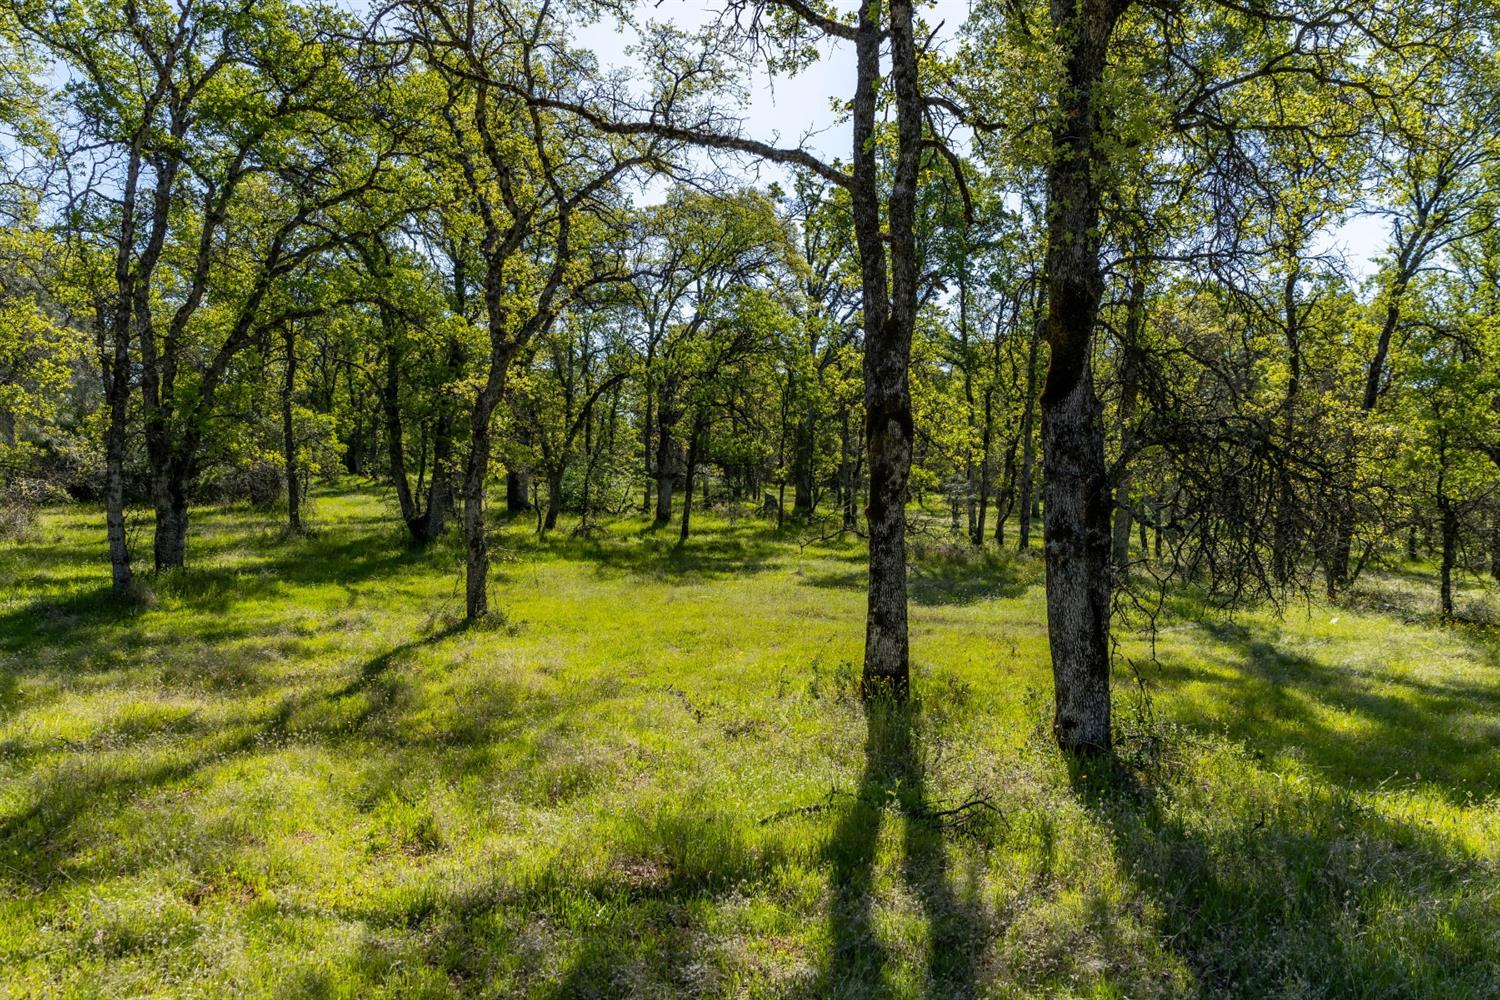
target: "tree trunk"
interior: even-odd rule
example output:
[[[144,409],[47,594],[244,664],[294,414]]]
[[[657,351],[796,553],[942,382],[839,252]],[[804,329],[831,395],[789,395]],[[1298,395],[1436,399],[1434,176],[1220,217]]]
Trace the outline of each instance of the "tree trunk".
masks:
[[[1012,439],[1007,451],[1003,469],[1001,485],[996,496],[995,526],[994,535],[997,547],[1004,547],[1006,527],[1010,514],[1014,508],[1016,492],[1016,460],[1019,441],[1018,437]]]
[[[1440,494],[1438,500],[1441,522],[1440,604],[1442,619],[1450,622],[1454,616],[1454,605],[1452,589],[1452,573],[1457,559],[1458,519],[1450,499]]]
[[[701,416],[695,416],[688,447],[684,485],[683,507],[680,526],[679,543],[685,543],[689,537],[695,475],[697,470],[701,436],[703,432]]]
[[[105,439],[106,490],[106,523],[111,562],[112,584],[116,593],[124,593],[131,587],[133,577],[124,518],[124,461],[126,448],[129,387],[129,338],[127,329],[116,329],[113,333],[112,354],[102,357],[108,417]]]
[[[527,511],[530,506],[530,475],[528,471],[523,469],[508,469],[506,475],[506,509],[509,514],[518,514]]]
[[[966,534],[971,545],[981,545],[983,536],[977,504],[980,500],[981,489],[978,481],[980,473],[975,460],[972,443],[976,424],[976,403],[971,357],[969,349],[968,298],[967,268],[961,264],[957,274],[959,297],[959,328],[963,359],[963,385],[967,434],[964,449],[964,500],[966,519],[965,524]],[[978,465],[983,465],[987,459],[988,451],[982,449]]]
[[[529,469],[517,467],[506,469],[506,509],[508,514],[515,515],[531,510],[531,474]],[[526,446],[530,444],[529,431],[524,425],[517,429],[516,438],[519,445]]]
[[[861,268],[863,313],[866,330],[863,361],[866,443],[869,470],[867,623],[862,688],[865,695],[904,698],[909,690],[905,514],[914,432],[909,380],[910,349],[917,308],[918,265],[915,226],[915,194],[921,151],[923,109],[918,82],[911,0],[891,0],[888,31],[897,129],[897,148],[887,209],[888,224],[882,233],[874,128],[882,38],[877,3],[861,7],[856,35],[857,84],[853,102],[854,180],[851,186],[851,203]],[[890,268],[888,276],[884,245],[889,234]]]
[[[814,499],[813,494],[815,459],[815,448],[814,415],[809,411],[797,422],[793,436],[793,456],[792,469],[794,484],[794,495],[793,518],[809,519],[814,514]]]
[[[991,487],[990,462],[993,422],[993,390],[987,390],[984,394],[983,421],[981,437],[977,503],[977,514],[971,536],[971,543],[975,548],[983,546],[986,532],[987,512]]]
[[[155,512],[155,530],[153,548],[155,568],[158,572],[183,567],[185,560],[185,547],[188,524],[187,497],[187,478],[175,460],[169,459],[162,468],[153,471],[152,493]]]
[[[466,552],[466,618],[471,624],[487,615],[489,610],[487,590],[488,560],[484,513],[487,477],[492,445],[492,414],[501,397],[511,355],[497,349],[492,351],[489,375],[485,385],[476,396],[470,419],[470,447],[464,470],[463,495],[463,524]]]
[[[859,486],[859,454],[851,440],[849,407],[844,408],[841,435],[841,499],[842,529],[846,531],[855,531],[857,526]]]
[[[298,466],[298,452],[293,415],[293,396],[295,388],[296,366],[296,348],[294,327],[288,322],[283,332],[286,356],[283,388],[281,402],[283,433],[284,463],[287,497],[288,528],[291,533],[301,533],[303,529],[300,514],[300,472]]]
[[[419,539],[418,513],[406,470],[404,454],[404,433],[399,400],[400,358],[393,336],[388,334],[385,356],[386,366],[381,402],[385,422],[390,475],[396,491],[402,519],[413,539]]]
[[[659,425],[657,453],[655,465],[656,481],[654,525],[658,528],[670,523],[674,488],[675,459],[671,429],[663,420]]]
[[[564,469],[560,468],[555,468],[548,471],[548,502],[543,526],[545,530],[551,530],[556,527],[562,504],[563,480]]]
[[[429,481],[425,510],[421,514],[415,534],[420,544],[429,545],[441,537],[453,505],[452,435],[451,418],[445,411],[439,415],[434,432],[432,475]]]
[[[1045,549],[1048,626],[1055,687],[1054,735],[1065,753],[1106,752],[1111,748],[1109,655],[1111,491],[1105,462],[1101,407],[1092,384],[1090,353],[1104,286],[1099,257],[1099,193],[1094,180],[1095,141],[1100,127],[1094,97],[1104,69],[1109,40],[1122,6],[1113,0],[1080,0],[1075,4],[1053,0],[1052,23],[1063,48],[1067,78],[1053,135],[1054,161],[1048,172],[1047,337],[1052,352],[1041,400],[1045,478]]]

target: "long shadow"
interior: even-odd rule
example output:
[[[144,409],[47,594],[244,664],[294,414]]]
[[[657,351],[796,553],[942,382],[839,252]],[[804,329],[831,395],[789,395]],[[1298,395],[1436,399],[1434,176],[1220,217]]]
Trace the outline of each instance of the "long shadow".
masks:
[[[1039,581],[1038,575],[1007,555],[987,550],[964,558],[913,554],[908,568],[908,596],[912,603],[921,606],[970,605],[984,601],[1018,597]],[[805,585],[825,589],[863,590],[868,582],[867,570],[861,568],[807,575],[800,581]]]
[[[355,528],[345,526],[299,542],[280,543],[269,556],[228,566],[194,564],[160,575],[147,574],[142,578],[159,596],[177,598],[194,613],[220,613],[237,604],[276,596],[290,587],[329,584],[352,586],[432,563],[436,554],[400,544],[393,530],[374,537]],[[0,616],[0,653],[17,653],[36,646],[67,646],[87,640],[102,641],[101,630],[131,622],[149,609],[134,598],[116,596],[106,583],[87,588],[38,598]]]
[[[1426,827],[1389,820],[1341,790],[1288,792],[1247,791],[1249,800],[1231,813],[1209,817],[1174,804],[1183,791],[1167,785],[1161,788],[1090,761],[1070,764],[1073,795],[1110,838],[1118,867],[1159,910],[1158,939],[1189,968],[1201,995],[1237,997],[1308,995],[1331,997],[1493,996],[1496,915],[1473,886],[1491,884],[1493,868]],[[1182,777],[1184,785],[1203,785],[1224,775]]]
[[[637,576],[658,577],[676,582],[708,581],[761,572],[771,568],[777,558],[785,554],[785,542],[780,543],[765,529],[716,529],[699,531],[684,544],[678,544],[676,536],[610,537],[589,539],[568,537],[561,532],[539,543],[528,542],[549,554],[592,565],[600,576]]]
[[[925,994],[934,997],[966,997],[978,994],[975,959],[984,942],[986,923],[975,899],[959,899],[950,885],[943,826],[931,815],[920,735],[920,706],[873,701],[867,705],[866,767],[853,799],[839,821],[827,849],[832,896],[828,917],[832,950],[817,993],[821,996],[858,998],[881,995],[891,988],[885,977],[889,956],[872,927],[874,872],[880,828],[886,812],[893,808],[903,824],[901,877],[918,900],[928,927]]]
[[[1229,736],[1263,753],[1296,752],[1340,784],[1372,789],[1393,779],[1418,780],[1456,803],[1500,793],[1500,752],[1483,727],[1461,724],[1462,718],[1477,711],[1500,716],[1500,685],[1423,680],[1327,663],[1282,648],[1262,634],[1242,625],[1214,621],[1198,627],[1230,652],[1238,669],[1232,673],[1205,674],[1164,657],[1161,677],[1170,682],[1194,681],[1211,686],[1207,705],[1185,699],[1172,715],[1201,730],[1227,730]],[[1359,725],[1331,732],[1321,711],[1350,712]]]
[[[223,729],[195,727],[176,733],[204,740],[185,756],[170,746],[144,766],[135,766],[121,774],[91,774],[84,779],[50,783],[34,801],[14,813],[0,817],[0,878],[30,872],[33,889],[52,882],[63,871],[74,847],[76,824],[86,813],[121,807],[124,803],[150,790],[188,779],[203,768],[218,765],[231,758],[264,750],[288,735],[288,727],[297,712],[320,702],[332,704],[350,697],[363,696],[366,702],[343,727],[357,731],[394,700],[396,689],[387,676],[392,666],[417,649],[444,640],[464,628],[461,622],[401,644],[365,662],[349,682],[333,690],[282,699],[265,719]],[[95,752],[93,747],[77,746],[75,755]],[[312,736],[333,735],[314,729]]]
[[[392,666],[421,648],[435,644],[464,630],[466,623],[459,621],[426,635],[400,644],[366,661],[355,676],[346,684],[324,696],[322,700],[335,703],[351,697],[364,696],[365,705],[344,724],[355,730],[362,729],[370,719],[394,702],[398,689],[388,675]]]
[[[480,955],[514,946],[502,937],[536,914],[575,908],[589,916],[568,928],[566,943],[571,954],[559,981],[536,993],[561,998],[715,995],[713,966],[702,963],[706,908],[700,904],[763,881],[785,858],[776,846],[752,845],[733,817],[690,809],[640,815],[613,839],[610,864],[588,874],[561,863],[531,885],[510,888],[500,902],[511,919],[485,922],[468,919],[467,912],[480,912],[495,902],[479,896],[479,908],[462,899],[434,930],[447,956]],[[469,972],[446,961],[451,972]]]

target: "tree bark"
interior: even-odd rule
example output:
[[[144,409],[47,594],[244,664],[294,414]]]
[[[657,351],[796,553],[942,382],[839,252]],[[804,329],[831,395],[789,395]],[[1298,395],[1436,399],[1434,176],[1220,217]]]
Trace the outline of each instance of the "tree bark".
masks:
[[[674,488],[675,459],[670,428],[663,422],[658,431],[657,455],[655,465],[656,480],[654,525],[658,528],[670,523]]]
[[[466,553],[466,619],[472,623],[484,617],[489,611],[487,590],[488,558],[484,513],[488,470],[492,447],[492,414],[501,397],[512,352],[498,349],[492,350],[489,374],[485,384],[476,395],[470,421],[470,448],[465,464],[463,488],[463,524]],[[492,326],[500,321],[492,318]]]
[[[1016,460],[1020,437],[1012,438],[1007,450],[1002,473],[1002,481],[996,495],[996,503],[994,536],[997,547],[1003,547],[1005,543],[1005,535],[1007,522],[1015,504],[1016,490]]]
[[[509,514],[516,515],[531,510],[531,473],[527,468],[507,468],[506,477],[506,509]],[[519,444],[529,447],[530,439],[529,430],[523,425],[517,429],[516,439]]]
[[[679,543],[685,543],[689,537],[695,474],[696,474],[703,431],[702,413],[695,416],[689,442],[687,455],[683,504],[679,536]]]
[[[399,397],[400,357],[393,338],[388,337],[385,354],[385,376],[380,399],[385,422],[390,475],[396,491],[402,519],[412,537],[417,537],[416,527],[418,516],[406,469],[404,450],[404,432]]]
[[[981,459],[979,465],[977,504],[977,514],[971,536],[971,544],[977,548],[983,546],[986,533],[987,511],[991,486],[990,459],[993,425],[993,390],[987,390],[984,394],[983,420],[980,449]]]
[[[181,568],[185,562],[185,549],[188,526],[187,475],[175,460],[169,459],[153,473],[152,493],[155,516],[155,530],[153,542],[154,565],[157,571]]]
[[[841,496],[842,530],[853,531],[857,528],[859,501],[860,456],[858,449],[851,442],[850,416],[849,407],[844,408],[841,435]]]
[[[882,35],[877,2],[861,7],[855,39],[857,82],[853,103],[854,166],[851,203],[861,268],[863,313],[866,330],[863,361],[866,440],[870,487],[866,513],[869,536],[866,641],[861,687],[865,695],[904,698],[909,690],[905,513],[914,432],[909,382],[910,347],[916,316],[918,269],[915,226],[915,193],[921,151],[923,107],[918,84],[911,0],[891,0],[889,22],[891,68],[897,123],[897,150],[887,206],[887,226],[882,228],[878,194],[880,181],[874,136]],[[888,233],[891,269],[887,275],[885,241]]]
[[[976,401],[971,357],[969,349],[968,298],[967,268],[961,263],[957,275],[959,307],[959,325],[966,427],[968,432],[965,439],[964,456],[964,479],[965,531],[970,544],[976,546],[982,545],[983,535],[976,506],[981,494],[979,479],[980,473],[975,460],[972,443],[976,422]],[[981,450],[980,465],[987,461],[987,450]]]
[[[1294,269],[1284,280],[1282,296],[1288,367],[1287,385],[1282,405],[1284,409],[1281,432],[1287,443],[1295,439],[1300,394],[1302,362],[1301,345],[1301,314],[1297,299],[1298,270]],[[1273,527],[1272,564],[1277,581],[1284,584],[1292,579],[1296,568],[1295,526],[1302,514],[1288,465],[1283,460],[1277,471],[1276,521]],[[1338,573],[1330,564],[1327,582],[1328,597],[1334,597],[1336,590],[1334,581]]]
[[[1092,383],[1090,355],[1104,285],[1099,256],[1100,196],[1093,173],[1100,122],[1094,95],[1103,75],[1110,38],[1123,5],[1115,0],[1052,0],[1052,24],[1062,44],[1067,78],[1052,136],[1054,159],[1048,171],[1047,337],[1052,354],[1041,398],[1045,476],[1045,550],[1048,626],[1055,687],[1054,735],[1065,753],[1109,752],[1112,740],[1108,642],[1111,591],[1110,568],[1110,516],[1112,500],[1105,461],[1101,408]]]
[[[523,469],[508,469],[506,475],[506,509],[509,514],[518,514],[527,511],[530,506],[530,475],[528,471]]]
[[[1454,616],[1454,606],[1452,586],[1452,573],[1457,560],[1458,519],[1451,500],[1445,495],[1440,494],[1438,500],[1441,523],[1440,602],[1442,619],[1450,622]]]
[[[300,471],[298,465],[298,452],[293,415],[293,398],[297,368],[295,330],[289,322],[283,329],[283,339],[286,356],[281,404],[283,432],[284,466],[287,496],[288,530],[293,533],[301,533],[303,529],[300,510]]]
[[[793,435],[793,456],[792,469],[794,485],[793,519],[808,519],[814,514],[814,489],[815,447],[814,416],[809,402],[808,409],[797,422]]]
[[[101,354],[108,412],[105,442],[106,487],[105,492],[107,533],[111,562],[112,585],[117,595],[126,592],[134,581],[127,539],[124,512],[124,461],[126,448],[129,387],[129,342],[128,327],[122,322],[112,332],[111,352],[106,355],[101,342]]]

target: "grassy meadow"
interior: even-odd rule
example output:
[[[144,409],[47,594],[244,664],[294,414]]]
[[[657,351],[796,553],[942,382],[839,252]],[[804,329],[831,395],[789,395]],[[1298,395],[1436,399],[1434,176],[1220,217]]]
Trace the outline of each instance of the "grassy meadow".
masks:
[[[142,606],[125,610],[110,598],[102,514],[84,506],[48,510],[31,536],[0,543],[0,997],[181,997],[1500,997],[1500,627],[1437,624],[1435,583],[1420,565],[1372,577],[1346,607],[1303,602],[1225,617],[1186,592],[1170,594],[1154,631],[1121,625],[1116,686],[1123,780],[1066,767],[1047,734],[1050,683],[1039,555],[967,554],[935,533],[914,538],[911,583],[915,703],[866,710],[854,695],[863,636],[863,553],[857,540],[813,542],[755,519],[696,514],[689,543],[628,518],[585,540],[564,528],[539,541],[528,521],[497,526],[492,597],[504,620],[462,629],[462,567],[455,540],[425,553],[408,548],[384,494],[352,483],[313,495],[313,536],[287,537],[277,515],[236,507],[195,509],[186,571],[153,579]],[[1488,621],[1489,595],[1472,579],[1459,602],[1472,621]]]

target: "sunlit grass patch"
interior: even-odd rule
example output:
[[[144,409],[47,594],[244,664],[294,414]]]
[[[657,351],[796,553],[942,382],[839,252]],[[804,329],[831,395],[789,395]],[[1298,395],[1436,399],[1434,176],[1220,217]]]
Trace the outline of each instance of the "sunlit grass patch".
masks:
[[[496,525],[495,627],[463,628],[460,554],[450,538],[424,552],[408,546],[377,492],[343,488],[314,496],[315,533],[290,537],[272,515],[237,507],[196,510],[187,570],[149,581],[155,601],[122,608],[108,594],[101,520],[83,507],[46,512],[32,537],[0,545],[9,590],[0,597],[0,995],[524,996],[1489,996],[1500,979],[1500,639],[1486,623],[1438,624],[1421,571],[1370,580],[1364,596],[1338,609],[1304,603],[1221,616],[1188,591],[1173,594],[1155,632],[1122,626],[1117,707],[1124,775],[1069,770],[1047,739],[1049,669],[1038,557],[985,552],[923,534],[912,547],[914,706],[866,712],[856,694],[863,628],[863,554],[853,540],[811,540],[754,519],[700,515],[687,545],[625,517],[587,540],[559,531],[539,540],[524,522]],[[1463,599],[1478,608],[1488,591],[1471,582]]]

